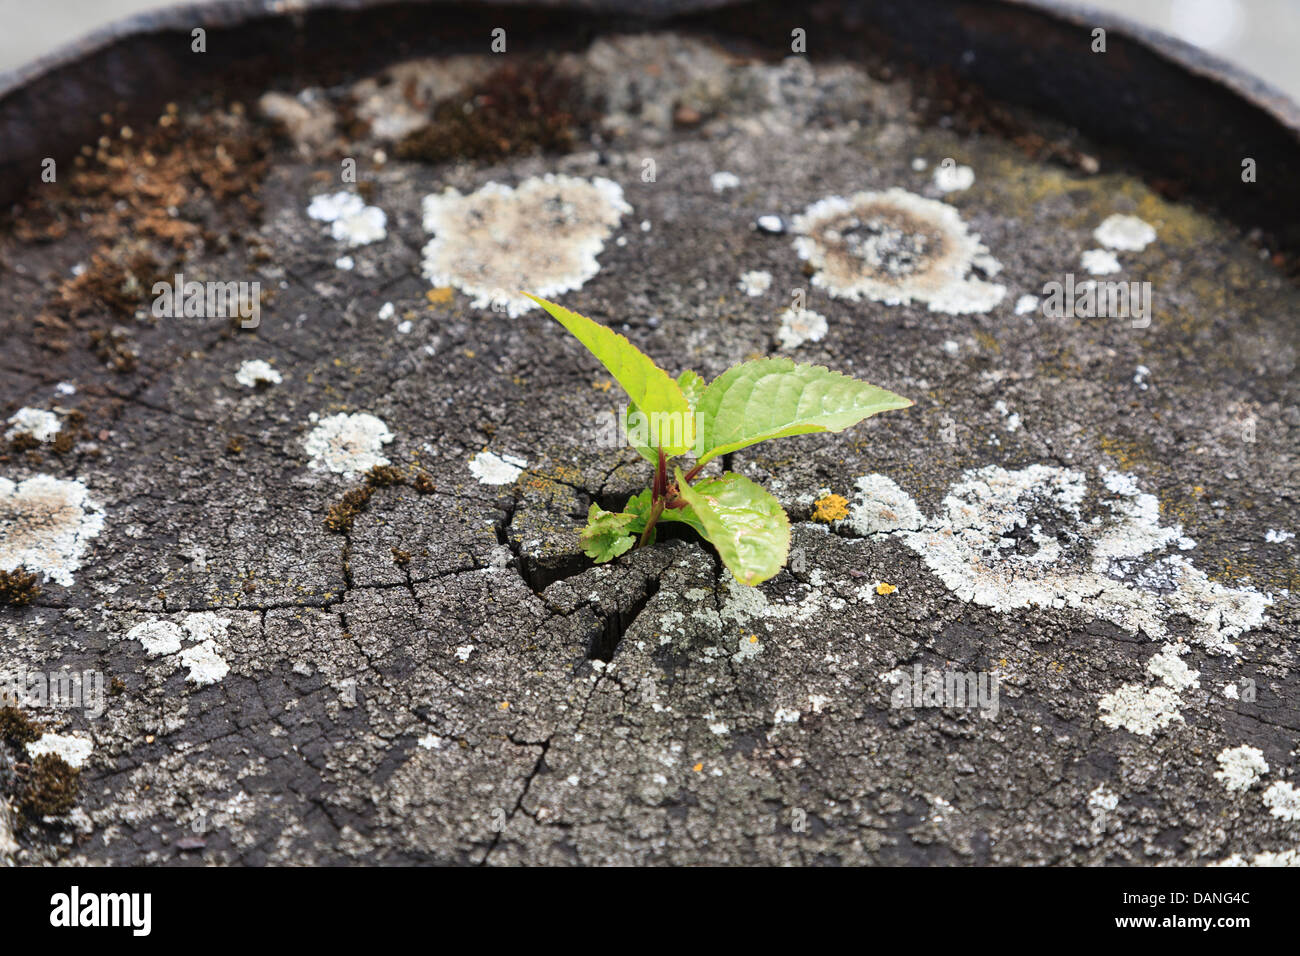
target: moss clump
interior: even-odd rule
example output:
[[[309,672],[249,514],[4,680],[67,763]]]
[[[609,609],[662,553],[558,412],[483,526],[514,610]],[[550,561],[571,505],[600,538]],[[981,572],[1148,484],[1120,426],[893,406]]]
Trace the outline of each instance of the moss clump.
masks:
[[[398,158],[435,163],[460,158],[496,158],[539,151],[557,153],[573,150],[579,129],[589,123],[591,113],[584,103],[576,77],[557,68],[551,61],[507,65],[495,70],[465,96],[444,101],[435,106],[430,124],[411,133],[398,143],[396,151]]]
[[[0,739],[15,746],[21,746],[39,739],[42,733],[42,727],[25,716],[17,707],[9,706],[0,707]]]
[[[18,787],[17,800],[20,810],[33,817],[55,816],[65,814],[74,808],[79,787],[79,770],[70,766],[60,757],[54,754],[43,754],[33,760],[31,768],[23,777]]]
[[[133,372],[138,366],[138,355],[131,343],[129,334],[124,328],[116,327],[110,330],[96,329],[91,331],[88,337],[88,345],[93,354],[107,366],[120,373]]]
[[[18,432],[10,440],[10,448],[14,453],[19,453],[36,449],[40,447],[40,442],[33,434],[26,432]]]
[[[10,571],[0,571],[0,605],[22,606],[30,604],[40,593],[37,576],[20,566]]]
[[[396,486],[409,486],[421,494],[433,494],[437,488],[426,471],[419,470],[410,478],[399,468],[391,465],[376,465],[365,474],[365,485],[347,491],[338,502],[330,506],[324,524],[329,531],[336,533],[346,533],[350,531],[357,516],[365,511],[374,492],[378,489]]]
[[[815,522],[819,522],[829,524],[838,520],[842,520],[848,516],[848,502],[846,498],[837,494],[829,494],[816,501],[811,518]]]
[[[330,507],[324,523],[328,530],[335,533],[349,533],[356,517],[365,510],[374,489],[368,485],[352,489],[345,493],[340,501]]]
[[[393,557],[393,562],[396,566],[405,567],[409,565],[411,558],[410,552],[399,549],[393,546],[391,550]]]
[[[405,483],[405,477],[400,469],[391,465],[376,465],[370,469],[366,476],[366,483],[373,488],[389,487]]]

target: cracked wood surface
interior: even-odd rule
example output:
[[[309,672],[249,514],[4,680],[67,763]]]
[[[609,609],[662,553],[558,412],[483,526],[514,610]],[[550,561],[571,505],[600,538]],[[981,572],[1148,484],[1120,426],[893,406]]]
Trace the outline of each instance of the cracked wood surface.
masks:
[[[277,141],[248,225],[214,207],[186,211],[229,239],[186,249],[177,268],[192,278],[259,278],[274,292],[254,333],[194,319],[123,316],[91,308],[90,326],[125,326],[139,366],[115,372],[82,344],[51,352],[48,327],[31,323],[98,241],[79,229],[40,242],[2,235],[5,405],[80,408],[87,418],[74,449],[10,451],[0,475],[15,481],[40,473],[83,480],[107,514],[69,588],[48,584],[33,606],[0,608],[0,671],[98,670],[121,683],[102,717],[34,710],[50,728],[94,740],[72,815],[14,824],[21,861],[135,863],[1200,863],[1296,849],[1300,831],[1248,792],[1228,793],[1213,777],[1219,752],[1245,743],[1262,749],[1271,770],[1264,783],[1294,779],[1300,707],[1295,651],[1297,550],[1263,545],[1266,529],[1294,527],[1297,291],[1238,232],[1115,171],[1092,175],[1031,160],[1005,141],[922,125],[906,81],[882,82],[849,65],[752,62],[699,39],[630,36],[580,55],[591,88],[617,90],[600,149],[476,162],[362,164],[370,198],[389,217],[385,240],[346,250],[304,214],[311,197],[336,188],[336,146]],[[977,172],[973,188],[947,197],[1002,264],[1008,295],[988,314],[957,315],[809,293],[829,332],[794,353],[916,398],[915,410],[872,420],[844,436],[805,436],[728,455],[729,466],[770,487],[791,511],[797,564],[751,595],[729,582],[714,554],[685,532],[595,568],[575,540],[592,500],[614,508],[649,480],[635,453],[595,443],[596,418],[617,408],[606,377],[538,311],[510,319],[457,294],[435,301],[420,273],[422,197],[553,172],[614,179],[633,208],[598,255],[599,272],[563,304],[616,327],[656,359],[712,375],[754,354],[778,354],[776,332],[791,289],[810,286],[789,237],[754,230],[757,215],[792,217],[820,198],[894,186],[925,193],[936,162],[954,155]],[[1147,737],[1102,723],[1097,701],[1125,681],[1144,682],[1156,641],[1075,607],[997,609],[960,598],[897,536],[812,523],[812,499],[824,488],[851,498],[860,476],[887,474],[930,516],[967,469],[1035,464],[1134,474],[1197,543],[1191,558],[1217,582],[1271,594],[1265,621],[1236,638],[1236,654],[1208,654],[1179,620],[1168,624],[1200,678],[1171,727]],[[1157,223],[1159,238],[1125,277],[1155,285],[1153,327],[1015,314],[1016,297],[1074,270],[1096,224],[1119,209]],[[302,442],[314,419],[341,412],[377,415],[397,437],[382,450],[400,468],[426,471],[437,490],[380,486],[343,535],[324,528],[326,511],[363,478],[310,470]],[[1000,674],[1002,702],[993,720],[963,708],[893,708],[885,675],[916,665]],[[126,633],[139,623],[207,612],[230,621],[217,647],[230,673],[197,687],[172,655],[152,658]],[[482,485],[468,467],[483,449],[528,460],[512,485]],[[246,359],[272,360],[283,382],[250,391],[233,374]],[[633,63],[685,63],[674,75],[648,71],[639,94],[618,85]],[[771,272],[772,292],[753,298],[736,287],[748,270]],[[683,95],[700,103],[704,126],[671,121]],[[1250,678],[1256,700],[1226,699],[1219,689]],[[739,188],[712,188],[717,170],[735,172]],[[1010,430],[996,402],[1008,402],[1024,423]],[[657,182],[640,180],[645,156],[656,159]],[[0,784],[13,783],[11,747]]]

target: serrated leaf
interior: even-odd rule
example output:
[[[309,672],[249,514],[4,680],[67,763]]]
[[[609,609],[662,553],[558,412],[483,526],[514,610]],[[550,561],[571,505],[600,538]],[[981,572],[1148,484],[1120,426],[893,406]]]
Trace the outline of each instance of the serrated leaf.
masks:
[[[701,464],[717,456],[770,439],[814,432],[839,432],[878,412],[912,406],[912,401],[891,392],[817,365],[796,364],[788,357],[753,361],[731,368],[708,385],[695,407],[700,430]]]
[[[644,527],[644,517],[629,513],[614,513],[605,511],[593,502],[589,508],[588,523],[579,536],[584,552],[597,563],[607,562],[629,550],[635,542],[635,537]]]
[[[774,576],[784,565],[789,550],[790,530],[788,517],[777,500],[761,487],[743,476],[729,473],[688,486],[679,467],[676,472],[678,494],[686,501],[691,514],[676,518],[692,524],[713,544],[726,566],[741,583],[753,586]]]
[[[678,383],[624,337],[605,326],[556,304],[524,292],[526,296],[536,302],[577,339],[599,360],[630,397],[629,426],[632,412],[643,412],[656,427],[647,429],[647,436],[661,432],[658,442],[632,442],[638,451],[650,460],[657,460],[653,453],[655,445],[661,445],[665,455],[670,457],[684,453],[691,447],[680,424],[690,418],[691,408]],[[676,431],[670,426],[674,420],[678,423]]]

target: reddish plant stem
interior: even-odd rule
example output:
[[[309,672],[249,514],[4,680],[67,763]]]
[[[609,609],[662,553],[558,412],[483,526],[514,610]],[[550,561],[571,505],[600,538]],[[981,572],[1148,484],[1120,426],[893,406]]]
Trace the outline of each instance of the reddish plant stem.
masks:
[[[638,542],[637,547],[641,547],[646,545],[655,526],[664,509],[665,503],[665,498],[659,498],[654,503],[645,528]]]
[[[666,460],[661,447],[658,451],[658,459],[652,489],[652,508],[645,527],[636,546],[641,547],[646,545],[655,526],[665,507],[668,488]]]

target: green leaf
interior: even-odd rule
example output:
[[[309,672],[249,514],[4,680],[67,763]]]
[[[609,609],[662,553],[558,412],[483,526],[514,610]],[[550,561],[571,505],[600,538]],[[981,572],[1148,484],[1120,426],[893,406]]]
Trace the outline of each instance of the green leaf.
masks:
[[[697,373],[691,370],[687,370],[682,372],[676,380],[691,408],[695,408],[699,399],[706,387],[706,381]]]
[[[665,515],[674,510],[691,511],[690,515],[680,515],[676,519],[692,524],[717,550],[724,563],[741,583],[753,586],[774,576],[784,565],[788,552],[790,537],[789,519],[778,501],[761,487],[741,475],[729,473],[688,486],[679,467],[676,472],[678,493],[688,504],[688,509],[665,509]]]
[[[588,523],[579,536],[584,552],[597,563],[607,562],[629,550],[635,542],[635,537],[644,527],[645,517],[629,513],[614,513],[605,511],[593,502],[589,508]]]
[[[691,446],[682,424],[690,418],[691,408],[678,383],[620,334],[575,312],[525,292],[574,336],[599,360],[630,397],[629,421],[633,411],[648,415],[651,427],[647,429],[647,437],[657,434],[665,455],[670,457],[685,453]],[[653,440],[643,443],[633,440],[633,444],[643,456],[655,462]]]
[[[731,368],[708,385],[696,406],[700,432],[700,446],[704,451],[698,463],[766,440],[813,432],[839,432],[878,412],[912,406],[912,401],[891,392],[817,365],[796,364],[788,357],[753,361]]]

